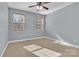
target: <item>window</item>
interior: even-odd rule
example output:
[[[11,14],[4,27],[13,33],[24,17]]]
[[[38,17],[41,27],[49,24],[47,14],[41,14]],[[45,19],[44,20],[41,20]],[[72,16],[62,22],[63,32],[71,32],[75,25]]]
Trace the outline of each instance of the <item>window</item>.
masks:
[[[14,31],[21,32],[19,31],[24,31],[25,18],[26,17],[22,14],[16,13],[13,14],[12,25],[12,30]]]
[[[37,16],[36,23],[36,27],[37,31],[42,32],[43,31],[44,21],[44,16]]]

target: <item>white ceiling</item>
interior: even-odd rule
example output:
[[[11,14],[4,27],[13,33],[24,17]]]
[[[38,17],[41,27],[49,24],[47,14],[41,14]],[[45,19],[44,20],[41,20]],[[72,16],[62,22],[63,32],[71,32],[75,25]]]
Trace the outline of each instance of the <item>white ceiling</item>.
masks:
[[[71,2],[51,2],[45,5],[45,6],[49,8],[49,10],[42,9],[41,11],[37,11],[36,8],[37,7],[29,8],[27,7],[29,6],[37,4],[34,2],[8,2],[7,5],[8,3],[8,7],[22,10],[31,12],[38,13],[46,15],[57,10],[69,5],[73,3]]]

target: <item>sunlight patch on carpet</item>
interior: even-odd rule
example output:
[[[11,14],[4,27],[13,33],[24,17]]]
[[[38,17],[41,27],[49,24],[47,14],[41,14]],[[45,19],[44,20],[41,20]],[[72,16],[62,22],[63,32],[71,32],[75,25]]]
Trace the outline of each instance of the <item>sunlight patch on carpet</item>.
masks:
[[[40,57],[57,57],[61,55],[62,54],[57,52],[47,49],[48,48],[44,48],[33,52],[32,53]]]
[[[42,47],[35,44],[31,44],[33,45],[27,45],[22,47],[29,51],[32,51],[42,48]]]
[[[53,43],[55,43],[68,46],[72,46],[72,45],[65,42],[56,40],[57,41],[53,41]]]

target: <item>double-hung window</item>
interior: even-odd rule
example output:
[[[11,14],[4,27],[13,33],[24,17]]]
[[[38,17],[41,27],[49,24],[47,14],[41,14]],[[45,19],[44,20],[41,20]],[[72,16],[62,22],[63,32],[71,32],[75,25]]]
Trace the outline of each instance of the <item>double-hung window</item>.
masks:
[[[37,16],[36,23],[36,28],[38,32],[42,32],[43,31],[44,23],[44,16]]]

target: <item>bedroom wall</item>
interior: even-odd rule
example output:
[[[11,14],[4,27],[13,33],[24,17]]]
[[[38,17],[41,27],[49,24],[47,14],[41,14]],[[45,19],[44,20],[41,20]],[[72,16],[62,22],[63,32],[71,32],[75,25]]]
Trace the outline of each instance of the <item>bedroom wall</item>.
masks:
[[[16,40],[25,39],[32,38],[44,36],[44,31],[42,32],[38,32],[36,29],[36,16],[41,16],[39,15],[45,16],[41,14],[38,14],[30,12],[20,10],[11,8],[9,8],[9,38],[8,36],[10,42],[11,41]],[[15,32],[11,30],[12,16],[13,13],[20,13],[25,15],[25,30],[22,32]]]
[[[57,37],[61,39],[59,40],[63,40],[68,42],[71,43],[78,45],[79,45],[79,2],[77,2],[75,3],[70,5],[59,10],[47,15],[46,18],[46,31],[47,35],[45,36],[48,36],[52,38],[56,38]]]
[[[8,8],[6,3],[4,2],[0,2],[0,56],[1,56],[8,42]]]

